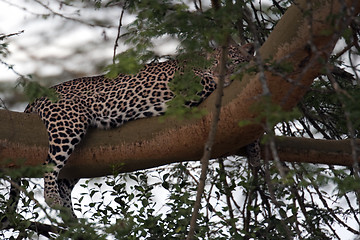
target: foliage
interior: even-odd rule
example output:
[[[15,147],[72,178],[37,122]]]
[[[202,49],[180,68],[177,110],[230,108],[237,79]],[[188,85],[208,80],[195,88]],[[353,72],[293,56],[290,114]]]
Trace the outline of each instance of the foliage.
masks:
[[[355,132],[355,137],[359,137],[360,111],[357,101],[359,100],[359,86],[354,80],[354,76],[345,72],[341,72],[346,76],[338,76],[338,73],[335,72],[331,74],[336,82],[340,87],[342,89],[340,93],[337,91],[327,77],[321,77],[314,82],[311,90],[305,96],[303,100],[299,105],[300,108],[303,112],[304,116],[303,121],[313,125],[324,138],[331,139],[342,139],[347,138],[348,131],[345,117],[338,117],[340,116],[344,116],[344,111],[348,111],[351,112],[351,121],[354,126]]]
[[[354,234],[359,235],[359,182],[352,168],[281,163],[281,166],[263,159],[260,166],[254,166],[242,157],[211,160],[196,235],[198,239],[342,239],[338,229],[345,229]],[[111,176],[101,179],[81,181],[75,203],[76,213],[86,217],[65,226],[67,216],[57,213],[38,201],[39,183],[29,179],[23,179],[18,211],[9,211],[9,182],[33,171],[44,172],[43,168],[26,168],[0,173],[0,206],[2,231],[0,235],[2,239],[35,238],[39,234],[52,239],[186,239],[200,171],[197,163],[182,163],[151,170]],[[121,38],[130,49],[116,56],[114,64],[106,68],[109,78],[122,73],[134,73],[145,63],[163,58],[154,54],[154,41],[160,38],[176,39],[179,43],[177,60],[185,62],[184,71],[172,84],[172,88],[178,97],[169,104],[175,115],[181,115],[185,112],[200,113],[196,110],[180,108],[184,102],[193,100],[199,90],[198,80],[189,69],[208,67],[209,61],[204,57],[213,47],[223,44],[226,35],[242,43],[258,39],[262,44],[292,1],[273,1],[271,7],[252,1],[223,1],[217,10],[197,0],[192,5],[182,1],[65,1],[61,3],[69,6],[80,4],[84,8],[89,6],[99,11],[121,5],[126,7],[126,13],[136,19],[127,26]],[[334,53],[322,76],[315,80],[310,90],[299,104],[297,110],[289,113],[272,104],[267,96],[254,110],[264,112],[259,122],[265,117],[269,143],[273,133],[289,136],[332,139],[345,139],[351,137],[359,137],[360,114],[359,103],[359,67],[355,63],[360,52],[358,44],[359,28],[358,17],[345,32],[342,38],[346,45],[342,54]],[[22,82],[26,87],[26,95],[31,99],[41,96],[49,96],[50,92],[25,78]],[[269,71],[286,76],[287,72],[292,70],[292,66],[277,65],[269,60],[265,66]],[[9,53],[6,35],[0,35],[0,58],[5,58]],[[244,5],[253,12],[250,20],[245,18]],[[248,24],[255,24],[257,32],[251,32]],[[280,170],[284,172],[285,176],[280,175]],[[349,126],[354,130],[352,135]]]
[[[142,66],[145,62],[153,57],[152,53],[148,53],[148,55],[141,55],[141,58],[139,58],[140,54],[133,50],[134,49],[130,49],[126,51],[119,54],[115,57],[115,61],[117,61],[113,64],[104,69],[107,70],[107,77],[111,78],[115,78],[116,77],[120,74],[134,74],[138,72],[142,67]]]
[[[334,169],[330,167],[317,167],[307,164],[287,164],[289,182],[284,183],[275,166],[267,161],[262,169],[255,169],[246,163],[246,159],[231,158],[224,161],[212,160],[210,166],[206,189],[202,203],[203,209],[198,220],[198,229],[195,236],[199,239],[286,239],[287,234],[308,239],[333,239],[339,237],[335,231],[336,223],[345,228],[346,222],[337,222],[336,216],[346,219],[353,217],[353,214],[359,214],[359,210],[350,205],[346,207],[340,202],[354,198],[353,192],[358,186],[343,183],[354,183],[349,177],[349,170],[340,168]],[[51,224],[61,230],[57,239],[79,238],[96,239],[184,239],[187,233],[197,184],[196,178],[200,170],[198,164],[183,163],[171,165],[154,171],[143,171],[106,177],[103,182],[87,180],[80,185],[80,198],[76,205],[77,213],[82,212],[86,218],[74,223],[67,229],[62,229],[61,218],[53,219]],[[35,184],[25,185],[30,194],[22,195],[21,212],[12,216],[14,225],[21,223],[15,230],[28,237],[36,236],[34,230],[23,225],[44,219],[43,212],[52,211],[46,206],[33,205]],[[1,212],[7,205],[7,194],[1,197]],[[338,188],[329,191],[329,183],[338,182]],[[91,200],[84,201],[89,195]],[[21,213],[26,213],[26,218]],[[7,236],[4,232],[3,239]],[[2,186],[6,185],[3,181]]]

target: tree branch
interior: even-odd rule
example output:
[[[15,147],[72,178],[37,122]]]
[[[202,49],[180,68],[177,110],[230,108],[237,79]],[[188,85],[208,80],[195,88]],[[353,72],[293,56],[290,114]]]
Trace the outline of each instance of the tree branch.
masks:
[[[333,140],[311,139],[307,138],[287,137],[275,137],[275,143],[278,154],[281,161],[288,162],[299,162],[303,163],[324,164],[346,166],[352,166],[353,163],[352,148],[350,143],[351,139],[343,140]],[[235,155],[246,156],[246,152],[245,148],[241,148]],[[360,139],[356,139],[356,145],[360,147]],[[262,157],[265,158],[265,152],[262,152]],[[262,146],[262,150],[264,150],[266,146]],[[360,162],[360,157],[358,157],[358,161]],[[272,157],[271,155],[267,157]]]

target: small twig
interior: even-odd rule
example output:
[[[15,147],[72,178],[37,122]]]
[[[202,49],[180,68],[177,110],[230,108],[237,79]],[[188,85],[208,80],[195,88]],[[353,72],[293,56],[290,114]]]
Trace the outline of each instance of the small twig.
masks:
[[[280,11],[282,15],[285,13],[285,9],[282,7],[280,5],[277,1],[273,0],[272,1],[273,5],[277,7],[276,8]]]
[[[56,16],[58,16],[67,20],[68,20],[80,23],[86,25],[90,26],[91,27],[98,27],[111,28],[114,26],[108,26],[100,24],[93,24],[86,21],[81,20],[76,18],[73,18],[69,17],[57,12],[50,8],[50,7],[39,0],[33,0],[37,3],[46,9],[51,13]]]
[[[228,183],[226,179],[226,173],[224,165],[224,160],[221,158],[219,158],[218,162],[219,160],[220,173],[224,175],[223,180],[220,179],[222,179],[220,176],[219,180],[223,182],[224,192],[225,190],[226,201],[228,208],[230,219],[230,223],[232,228],[234,232],[238,232],[237,228],[236,227],[236,222],[232,220],[236,219],[234,217],[233,208],[231,202],[232,194],[229,187]]]
[[[120,36],[121,31],[122,23],[123,16],[126,8],[126,5],[128,1],[125,1],[123,6],[119,20],[119,22],[117,32],[117,38],[116,36],[113,52],[113,64],[115,64],[115,59],[118,45],[118,41],[119,41],[121,34]]]
[[[17,36],[25,32],[23,31],[25,30],[20,30],[22,31],[19,31],[15,33],[7,34],[8,35],[4,34],[0,34],[0,40],[2,40],[13,36]]]
[[[356,66],[358,64],[354,63],[354,62],[351,56],[351,51],[348,51],[348,56],[349,54],[348,61],[349,59],[351,69],[353,70],[354,76],[358,85],[360,85],[360,79],[359,72]]]
[[[1,64],[5,65],[8,69],[12,71],[18,76],[21,78],[26,78],[26,76],[18,72],[14,69],[14,65],[9,64],[0,59],[0,64]]]
[[[187,169],[185,169],[186,173],[194,180],[197,185],[199,184],[199,182],[193,174]]]
[[[25,7],[24,7],[20,5],[18,5],[14,3],[16,1],[6,0],[2,0],[0,1],[4,2],[10,6],[14,7],[26,12],[31,14],[35,16],[43,16],[43,14],[38,13],[31,11]]]
[[[344,47],[340,52],[336,53],[333,57],[334,59],[338,59],[340,57],[354,46],[355,42],[353,42],[349,44]]]
[[[322,134],[325,139],[331,139],[331,137],[319,126],[309,110],[304,105],[304,104],[300,102],[298,105],[299,108],[307,119],[311,124],[318,132]]]
[[[194,4],[195,8],[198,12],[203,12],[202,8],[202,4],[201,0],[198,1],[199,3],[199,5],[197,4],[197,0],[194,0]]]
[[[3,99],[0,97],[0,107],[6,109],[4,110],[9,110],[6,105]]]

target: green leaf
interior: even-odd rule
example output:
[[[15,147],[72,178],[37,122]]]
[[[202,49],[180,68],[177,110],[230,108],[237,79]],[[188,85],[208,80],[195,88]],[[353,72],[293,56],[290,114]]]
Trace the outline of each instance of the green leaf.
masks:
[[[52,102],[56,102],[59,98],[59,97],[55,89],[42,86],[39,83],[35,82],[29,81],[25,83],[24,90],[25,94],[29,101],[29,102],[33,102],[36,99],[41,97],[45,97],[52,101]]]
[[[129,50],[117,55],[115,59],[115,63],[110,65],[105,68],[105,71],[107,71],[106,77],[111,78],[116,78],[118,75],[123,74],[134,74],[138,72],[142,67],[143,65],[138,53],[134,50],[133,49],[129,49]]]

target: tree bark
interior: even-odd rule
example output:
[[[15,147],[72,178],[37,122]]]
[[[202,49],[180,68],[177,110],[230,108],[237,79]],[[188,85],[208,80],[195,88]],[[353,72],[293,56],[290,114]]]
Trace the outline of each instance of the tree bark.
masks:
[[[352,166],[353,161],[352,158],[352,151],[350,143],[350,139],[344,140],[332,140],[312,139],[306,138],[288,137],[279,136],[275,137],[275,141],[278,154],[281,160],[285,162],[311,163],[316,164],[322,164],[346,166]],[[273,160],[271,155],[266,155],[266,150],[265,152],[266,145],[261,145],[262,153],[262,158],[268,158],[269,160]],[[242,148],[234,155],[242,156],[246,156],[246,148]],[[356,143],[360,146],[360,139],[356,139]],[[360,156],[359,159],[360,162]]]
[[[200,119],[181,120],[169,118],[164,119],[157,117],[142,119],[130,122],[119,128],[105,131],[101,130],[90,129],[85,138],[79,145],[70,158],[65,168],[61,171],[60,176],[73,178],[102,176],[120,172],[130,171],[158,166],[180,161],[199,160],[202,154],[204,144],[207,138],[211,119],[211,107],[214,103],[214,93],[200,106],[208,110],[208,114]],[[264,60],[270,58],[280,64],[292,65],[292,71],[283,76],[269,72],[265,72],[266,81],[271,93],[271,101],[275,104],[280,104],[285,111],[294,107],[305,93],[311,84],[314,78],[320,74],[323,66],[332,51],[342,29],[349,24],[350,17],[340,17],[334,22],[330,15],[343,14],[345,6],[348,13],[352,11],[352,16],[360,12],[360,4],[358,0],[338,1],[323,0],[313,1],[302,0],[297,2],[290,8],[279,22],[259,52]],[[237,153],[240,148],[252,142],[264,133],[260,123],[239,127],[238,123],[242,120],[250,120],[256,118],[259,113],[254,112],[252,106],[260,100],[263,90],[259,80],[260,74],[246,74],[241,80],[235,80],[230,86],[225,89],[217,135],[212,152],[212,158],[228,156]],[[3,168],[15,167],[19,165],[18,159],[26,159],[20,164],[31,165],[38,165],[44,162],[47,152],[47,134],[41,121],[37,115],[0,110],[0,163]],[[326,158],[320,158],[311,150],[303,158],[289,157],[293,151],[298,153],[298,146],[288,146],[283,160],[292,159],[299,161],[322,159],[326,165]],[[334,161],[328,164],[351,165],[350,159],[343,163]],[[309,146],[317,146],[320,142],[311,139]],[[346,156],[345,152],[335,152],[339,158]],[[303,141],[305,145],[306,139],[299,139],[295,141]],[[341,145],[347,143],[337,142]],[[307,11],[310,6],[312,11]]]

